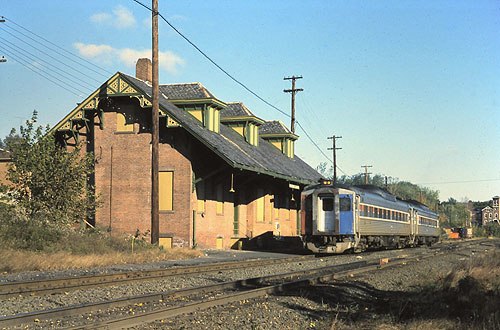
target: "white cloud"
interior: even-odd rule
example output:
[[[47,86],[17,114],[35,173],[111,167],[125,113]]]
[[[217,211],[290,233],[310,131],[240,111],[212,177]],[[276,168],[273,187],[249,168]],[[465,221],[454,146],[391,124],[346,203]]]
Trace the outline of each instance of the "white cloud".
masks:
[[[131,11],[126,8],[122,6],[118,6],[112,11],[115,15],[115,26],[119,28],[123,28],[132,27],[136,25],[136,20],[134,16]]]
[[[97,13],[91,16],[90,19],[93,23],[108,25],[120,29],[135,27],[136,23],[136,20],[133,14],[130,10],[123,6],[119,5],[112,10],[112,14],[103,12]]]
[[[83,43],[75,43],[74,46],[78,51],[80,55],[86,58],[96,60],[103,63],[108,64],[112,64],[115,51],[112,46],[106,45],[85,44]]]
[[[90,20],[95,23],[104,23],[109,22],[112,20],[112,16],[110,14],[106,13],[96,13],[90,17]]]
[[[80,55],[86,58],[95,60],[96,61],[111,64],[121,63],[128,67],[135,67],[136,61],[140,58],[151,58],[151,50],[149,49],[138,50],[129,48],[118,49],[108,45],[85,44],[81,43],[75,43],[74,46],[78,51]],[[160,69],[164,70],[172,74],[176,74],[179,68],[185,65],[185,60],[178,55],[170,51],[166,51],[162,52],[159,52],[159,61]]]

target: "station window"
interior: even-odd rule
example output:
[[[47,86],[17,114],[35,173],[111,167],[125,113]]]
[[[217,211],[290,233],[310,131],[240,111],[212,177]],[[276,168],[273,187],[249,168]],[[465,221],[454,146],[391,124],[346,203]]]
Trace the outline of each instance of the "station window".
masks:
[[[127,124],[125,115],[122,113],[117,112],[116,115],[116,132],[134,132],[134,124],[132,123]]]
[[[173,185],[174,171],[160,171],[159,174],[159,211],[173,211]]]

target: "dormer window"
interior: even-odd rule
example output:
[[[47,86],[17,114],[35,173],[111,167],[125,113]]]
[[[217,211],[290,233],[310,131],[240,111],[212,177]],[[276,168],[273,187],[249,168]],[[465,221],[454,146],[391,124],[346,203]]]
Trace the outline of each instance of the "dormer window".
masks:
[[[259,126],[265,122],[257,117],[242,103],[228,103],[226,107],[221,112],[221,122],[235,131],[240,135],[245,138],[245,141],[254,146],[259,146]]]
[[[220,112],[226,105],[225,103],[219,100],[200,83],[187,83],[183,84],[175,84],[161,85],[160,90],[169,100],[172,103],[179,108],[184,110],[198,120],[204,127],[213,132],[219,133],[220,129]]]
[[[260,136],[281,151],[285,155],[290,158],[294,158],[294,144],[298,137],[298,136],[290,132],[286,126],[282,123],[278,121],[269,121],[262,124],[261,129]]]

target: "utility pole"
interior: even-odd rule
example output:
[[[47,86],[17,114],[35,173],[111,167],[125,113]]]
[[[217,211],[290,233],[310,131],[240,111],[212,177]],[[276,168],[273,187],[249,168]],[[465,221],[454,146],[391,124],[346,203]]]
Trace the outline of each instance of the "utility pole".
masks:
[[[371,165],[364,165],[360,167],[365,168],[365,184],[368,184],[368,180],[369,174],[372,174],[370,171],[370,173],[368,172],[368,168],[374,167]]]
[[[7,60],[3,55],[0,59],[0,63],[5,63]],[[0,23],[4,23],[5,22],[5,18],[2,16],[0,16]]]
[[[152,187],[151,191],[152,195],[151,202],[151,244],[159,244],[159,167],[158,163],[159,159],[159,94],[158,41],[158,0],[152,0],[152,128],[151,132],[152,136],[152,167],[151,177]]]
[[[284,92],[287,93],[291,93],[292,96],[291,101],[291,124],[290,128],[292,133],[295,133],[295,94],[300,91],[303,91],[303,89],[299,89],[295,88],[295,81],[298,79],[302,79],[302,76],[293,76],[289,77],[285,77],[284,80],[292,80],[292,88],[290,89],[285,89]]]
[[[339,150],[343,148],[337,148],[336,145],[336,140],[342,138],[342,136],[336,136],[334,135],[326,138],[333,140],[332,143],[332,148],[328,148],[328,150],[333,150],[333,165],[334,169],[333,184],[335,185],[337,182],[337,169],[336,154],[336,150]]]

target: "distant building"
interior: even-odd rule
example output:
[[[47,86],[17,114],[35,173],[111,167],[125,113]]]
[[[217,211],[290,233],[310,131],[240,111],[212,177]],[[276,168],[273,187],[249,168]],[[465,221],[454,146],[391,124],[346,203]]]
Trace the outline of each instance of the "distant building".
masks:
[[[495,195],[492,199],[492,206],[488,206],[484,207],[481,211],[481,215],[482,225],[485,225],[493,221],[497,223],[499,223],[499,201],[500,197]]]
[[[6,184],[7,182],[6,177],[8,166],[8,165],[11,161],[11,157],[9,152],[5,150],[0,148],[0,184]]]

